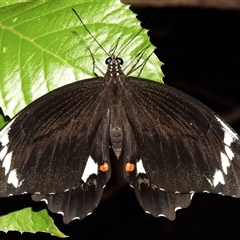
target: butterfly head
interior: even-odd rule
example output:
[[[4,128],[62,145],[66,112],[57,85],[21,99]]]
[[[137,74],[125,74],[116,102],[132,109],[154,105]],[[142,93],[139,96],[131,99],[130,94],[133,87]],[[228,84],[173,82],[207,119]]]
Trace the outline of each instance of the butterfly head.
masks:
[[[110,75],[110,77],[114,77],[118,76],[117,77],[121,74],[122,74],[121,64],[122,66],[123,64],[123,60],[121,58],[114,56],[116,55],[111,55],[113,56],[108,57],[105,62],[108,66],[108,70],[106,74],[106,75]]]

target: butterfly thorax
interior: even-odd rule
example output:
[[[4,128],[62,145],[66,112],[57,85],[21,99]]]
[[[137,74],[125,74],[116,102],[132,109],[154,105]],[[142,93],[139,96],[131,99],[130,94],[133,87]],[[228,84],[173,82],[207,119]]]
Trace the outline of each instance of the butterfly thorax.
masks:
[[[110,139],[112,146],[113,151],[118,159],[120,155],[122,150],[123,142],[123,137],[122,108],[122,99],[124,95],[124,87],[123,87],[125,76],[121,68],[122,63],[122,59],[118,58],[114,56],[110,56],[106,61],[107,66],[108,64],[108,70],[105,76],[106,82],[107,80],[108,90],[108,103],[109,103],[108,107],[109,111],[110,127]]]

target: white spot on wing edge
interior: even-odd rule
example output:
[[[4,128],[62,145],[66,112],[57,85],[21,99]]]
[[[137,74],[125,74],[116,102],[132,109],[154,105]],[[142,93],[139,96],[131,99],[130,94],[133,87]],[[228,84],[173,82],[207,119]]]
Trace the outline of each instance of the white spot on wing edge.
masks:
[[[0,140],[2,145],[5,146],[9,143],[8,131],[6,132],[5,133],[5,134],[1,136]]]
[[[192,191],[190,193],[190,199],[191,201],[193,197],[195,193],[196,192]]]
[[[182,209],[182,207],[176,207],[174,210],[175,212]]]
[[[166,217],[166,215],[162,214],[158,214],[158,217]]]
[[[46,199],[41,199],[41,201],[46,202],[44,203],[48,204],[48,200]]]
[[[15,119],[14,117],[10,122],[8,122],[0,132],[0,144],[1,142],[2,146],[6,146],[9,142],[9,140],[8,133],[10,129],[12,124],[14,123]]]
[[[10,169],[12,156],[12,152],[11,152],[7,154],[4,159],[2,166],[3,167],[5,168],[5,175],[7,175],[7,173],[8,173]]]
[[[82,180],[86,183],[89,176],[93,174],[96,174],[97,176],[98,172],[98,165],[93,159],[90,155],[89,157],[86,164],[84,171],[82,175]]]
[[[0,161],[2,161],[7,153],[8,149],[8,147],[7,146],[3,147],[3,148],[0,153]]]
[[[73,216],[72,221],[78,219],[76,220],[80,220],[80,217],[74,217]],[[92,212],[90,212],[85,215],[88,216],[92,214]]]
[[[7,183],[10,184],[11,184],[16,188],[20,186],[21,186],[21,185],[23,181],[19,182],[19,180],[17,176],[17,172],[16,169],[12,169],[14,170],[11,170],[8,176],[8,178]]]
[[[224,136],[224,140],[223,140],[226,145],[230,146],[231,144],[235,139],[239,139],[237,133],[236,133],[224,122],[218,117],[216,115],[216,118],[222,126],[222,130],[223,129],[225,133]]]
[[[141,159],[139,159],[139,162],[138,160],[136,164],[137,176],[139,173],[143,173],[146,174],[146,171],[145,170]]]

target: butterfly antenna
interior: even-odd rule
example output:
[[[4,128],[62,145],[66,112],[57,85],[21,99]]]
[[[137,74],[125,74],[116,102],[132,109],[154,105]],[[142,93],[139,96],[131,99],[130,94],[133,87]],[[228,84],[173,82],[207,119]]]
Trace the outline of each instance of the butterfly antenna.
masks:
[[[125,68],[124,66],[123,71],[124,72],[128,69],[132,62],[133,62],[137,59],[136,63],[132,66],[127,75],[130,73],[134,72],[133,68],[134,69],[136,69],[136,67],[138,64],[140,60],[146,51],[149,47],[150,45],[146,47],[139,52],[134,58],[135,59],[132,59],[129,63],[125,64]]]
[[[135,65],[134,65],[126,75],[128,76],[132,73],[136,71],[137,69],[141,68],[140,73],[139,71],[138,77],[140,76],[145,65],[154,52],[152,52],[142,63],[138,65],[139,60]],[[146,50],[144,50],[144,52],[140,55],[142,56]]]
[[[91,33],[83,22],[79,15],[76,11],[76,10],[72,8],[73,11],[76,15],[79,20],[82,24],[85,29],[94,40],[105,53],[110,57],[109,53],[106,52],[106,51],[97,40]]]
[[[148,25],[148,24],[153,18],[156,14],[156,11],[150,18],[147,22],[148,23],[144,24],[143,28],[129,41],[121,50],[118,54],[117,56],[119,56],[123,51],[136,37],[144,30],[145,30],[146,25]]]
[[[115,54],[115,52],[118,46],[120,38],[119,38],[117,42],[114,47],[110,50],[110,56],[116,55]]]
[[[96,64],[94,56],[89,47],[88,48],[88,49],[92,58],[93,64],[93,71],[95,74],[95,69],[97,69],[102,75],[102,76],[106,75],[104,73]],[[97,75],[96,73],[95,75]]]

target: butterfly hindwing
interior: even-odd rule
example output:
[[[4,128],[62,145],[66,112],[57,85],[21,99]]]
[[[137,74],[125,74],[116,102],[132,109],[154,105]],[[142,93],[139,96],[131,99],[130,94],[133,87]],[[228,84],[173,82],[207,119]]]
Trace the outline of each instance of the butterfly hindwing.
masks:
[[[137,198],[140,204],[145,211],[149,213],[155,217],[165,216],[170,220],[174,220],[176,216],[176,210],[188,207],[191,202],[192,194],[182,194],[170,192],[165,191],[158,188],[150,181],[147,174],[139,173],[136,178],[136,182],[134,186],[134,190]]]
[[[108,181],[111,175],[111,167],[109,155],[109,119],[106,114],[102,119],[100,125],[99,125],[93,141],[91,145],[90,153],[81,179],[77,185],[70,189],[61,193],[44,195],[42,194],[32,195],[32,199],[35,201],[43,201],[47,202],[48,208],[51,212],[57,213],[61,213],[63,216],[63,220],[65,224],[69,223],[74,219],[82,219],[91,213],[96,208],[100,201],[103,191],[105,185]],[[106,163],[109,168],[106,172],[98,170],[103,163]]]

